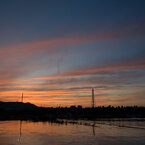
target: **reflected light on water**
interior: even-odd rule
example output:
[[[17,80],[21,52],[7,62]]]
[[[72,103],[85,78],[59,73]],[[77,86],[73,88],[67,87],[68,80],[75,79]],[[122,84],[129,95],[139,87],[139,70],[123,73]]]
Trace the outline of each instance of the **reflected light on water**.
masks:
[[[20,145],[18,144],[27,145],[45,145],[49,144],[54,145],[68,145],[66,144],[73,145],[81,145],[79,144],[88,145],[111,145],[115,144],[122,145],[131,145],[129,144],[135,145],[139,144],[140,145],[144,145],[145,143],[145,129],[140,129],[120,127],[107,125],[105,124],[100,124],[100,122],[94,121],[86,121],[85,123],[79,124],[66,123],[62,124],[47,122],[40,122],[20,121],[0,121],[0,144],[3,145]],[[88,123],[92,124],[88,127],[87,125]]]

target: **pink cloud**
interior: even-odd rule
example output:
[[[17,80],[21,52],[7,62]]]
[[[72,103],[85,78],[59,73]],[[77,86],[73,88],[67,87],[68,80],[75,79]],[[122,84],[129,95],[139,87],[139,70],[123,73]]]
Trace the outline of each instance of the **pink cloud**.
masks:
[[[139,28],[145,25],[145,20],[130,24],[128,28],[124,28],[123,30],[115,32],[110,31],[110,32],[99,33],[95,32],[91,34],[89,34],[85,36],[78,35],[77,37],[60,37],[52,39],[46,39],[30,42],[20,44],[5,46],[1,46],[0,49],[0,53],[2,57],[3,55],[4,54],[9,54],[16,53],[20,54],[31,53],[35,51],[46,49],[50,51],[54,49],[60,48],[61,47],[65,45],[69,45],[83,42],[92,41],[103,40],[120,38],[121,37],[126,37],[134,35],[145,34],[145,31],[141,29],[141,31]]]

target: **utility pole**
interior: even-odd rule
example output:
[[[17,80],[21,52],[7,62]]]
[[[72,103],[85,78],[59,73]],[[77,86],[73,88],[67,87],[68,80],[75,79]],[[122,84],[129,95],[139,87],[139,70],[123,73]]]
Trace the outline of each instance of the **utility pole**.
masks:
[[[23,104],[23,94],[22,92],[21,101]]]
[[[96,107],[95,106],[94,95],[94,88],[92,88],[92,108]]]

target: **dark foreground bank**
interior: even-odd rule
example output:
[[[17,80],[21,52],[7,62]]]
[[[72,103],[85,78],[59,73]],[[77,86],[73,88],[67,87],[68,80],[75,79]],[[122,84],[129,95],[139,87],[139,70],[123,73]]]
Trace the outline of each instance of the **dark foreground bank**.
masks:
[[[88,119],[92,120],[100,118],[145,118],[145,107],[132,106],[126,107],[121,106],[115,107],[111,106],[105,107],[104,106],[92,108],[83,108],[80,106],[74,107],[76,106],[66,107],[59,107],[55,108],[49,107],[45,108],[43,107],[39,107],[35,105],[30,103],[12,102],[0,102],[0,120],[32,120],[36,121],[41,120],[47,120],[66,119]]]

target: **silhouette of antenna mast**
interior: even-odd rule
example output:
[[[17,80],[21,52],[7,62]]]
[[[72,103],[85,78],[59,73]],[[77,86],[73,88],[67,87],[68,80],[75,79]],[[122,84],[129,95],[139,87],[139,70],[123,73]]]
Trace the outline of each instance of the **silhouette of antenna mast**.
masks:
[[[23,94],[22,92],[21,101],[23,104]]]
[[[95,106],[94,95],[94,88],[92,88],[92,108],[96,107]]]

